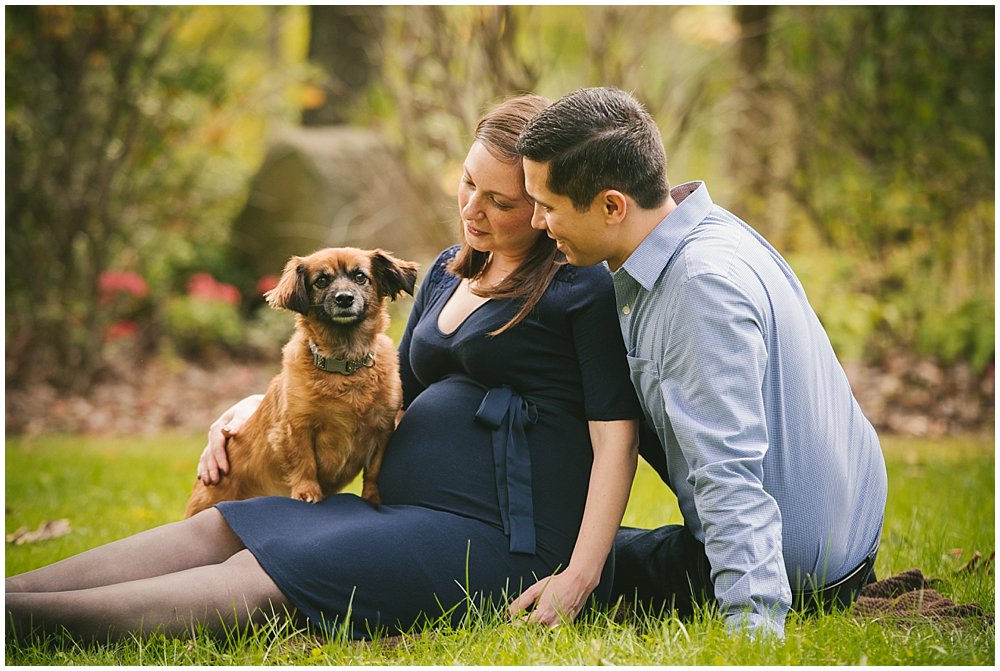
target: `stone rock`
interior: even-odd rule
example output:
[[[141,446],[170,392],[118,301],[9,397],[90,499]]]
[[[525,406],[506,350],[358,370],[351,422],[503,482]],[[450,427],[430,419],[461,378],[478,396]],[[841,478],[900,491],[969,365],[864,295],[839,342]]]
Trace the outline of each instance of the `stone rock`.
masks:
[[[405,259],[418,261],[428,258],[457,239],[458,229],[454,199],[443,192],[435,175],[420,179],[409,173],[401,155],[376,131],[348,126],[285,127],[275,135],[257,175],[252,179],[245,207],[232,226],[231,246],[233,263],[244,275],[241,288],[245,295],[256,293],[256,283],[262,276],[279,275],[289,257],[329,246],[381,247]]]

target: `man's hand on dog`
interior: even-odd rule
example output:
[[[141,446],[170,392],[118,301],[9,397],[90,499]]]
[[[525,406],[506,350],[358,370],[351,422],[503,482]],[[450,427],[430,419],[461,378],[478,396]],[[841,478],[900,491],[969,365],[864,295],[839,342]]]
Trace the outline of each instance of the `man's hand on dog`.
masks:
[[[249,418],[259,406],[263,398],[263,394],[256,394],[248,397],[236,403],[227,410],[211,425],[208,435],[208,442],[201,455],[197,469],[198,478],[207,486],[216,485],[220,480],[222,475],[228,473],[229,469],[228,457],[226,447],[229,438],[236,435]]]

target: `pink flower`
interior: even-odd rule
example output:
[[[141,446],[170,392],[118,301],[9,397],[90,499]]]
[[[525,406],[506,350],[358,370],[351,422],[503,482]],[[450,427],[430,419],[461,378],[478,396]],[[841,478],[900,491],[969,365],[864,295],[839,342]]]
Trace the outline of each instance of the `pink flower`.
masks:
[[[279,277],[275,275],[266,275],[259,279],[256,286],[257,292],[261,295],[273,289],[278,285]]]
[[[98,282],[102,300],[106,302],[112,299],[116,293],[127,294],[137,298],[143,298],[147,296],[149,291],[148,286],[144,279],[135,272],[106,270],[100,273]]]
[[[195,273],[189,280],[187,286],[187,292],[189,296],[196,299],[209,301],[216,300],[233,305],[239,304],[241,295],[237,288],[230,284],[219,282],[208,273]]]

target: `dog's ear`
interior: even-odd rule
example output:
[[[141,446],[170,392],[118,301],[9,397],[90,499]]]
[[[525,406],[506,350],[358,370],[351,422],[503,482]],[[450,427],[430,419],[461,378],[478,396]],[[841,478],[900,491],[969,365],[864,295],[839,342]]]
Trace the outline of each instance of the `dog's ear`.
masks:
[[[288,309],[303,314],[307,314],[310,307],[310,300],[307,287],[306,266],[300,257],[293,256],[287,263],[278,284],[263,295],[270,307]]]
[[[418,268],[418,264],[401,260],[380,249],[374,249],[371,254],[371,263],[372,271],[382,294],[394,299],[402,292],[413,296]]]

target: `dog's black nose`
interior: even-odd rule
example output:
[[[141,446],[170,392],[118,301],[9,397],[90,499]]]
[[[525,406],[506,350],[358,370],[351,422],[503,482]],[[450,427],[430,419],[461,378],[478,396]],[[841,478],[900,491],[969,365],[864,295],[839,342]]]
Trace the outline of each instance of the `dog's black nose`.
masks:
[[[354,298],[353,294],[346,292],[340,292],[335,295],[334,299],[337,306],[343,308],[350,307],[354,302]]]

